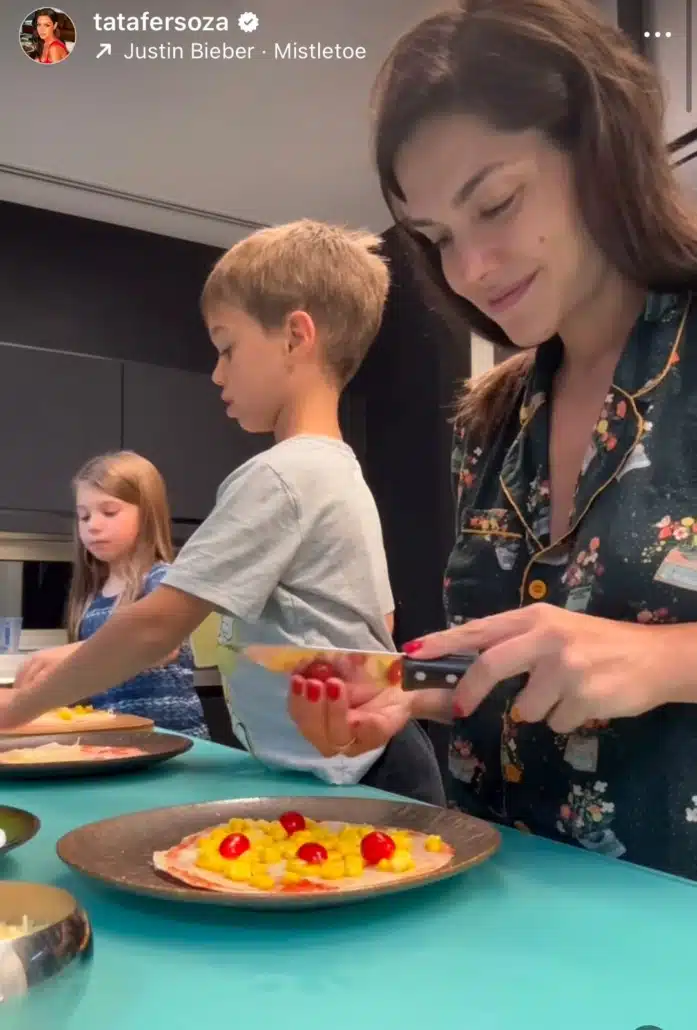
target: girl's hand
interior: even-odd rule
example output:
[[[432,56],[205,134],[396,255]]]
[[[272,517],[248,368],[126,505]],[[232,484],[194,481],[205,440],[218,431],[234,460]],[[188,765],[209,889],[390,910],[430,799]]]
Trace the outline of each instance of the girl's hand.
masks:
[[[325,757],[340,755],[353,757],[382,747],[409,722],[411,715],[410,695],[397,688],[380,686],[346,662],[338,665],[343,678],[332,678],[325,682],[307,678],[299,673],[292,677],[288,700],[288,712],[303,736]]]
[[[675,665],[676,637],[670,634],[676,627],[635,625],[571,612],[541,603],[478,620],[411,642],[404,650],[425,660],[457,652],[481,652],[456,688],[454,699],[462,716],[470,715],[500,682],[528,672],[529,679],[515,701],[516,713],[522,722],[547,721],[554,732],[570,733],[591,719],[608,719],[638,715],[670,700],[671,664]]]
[[[47,677],[56,667],[73,654],[80,647],[80,643],[74,643],[43,650],[27,659],[20,668],[14,683],[14,689],[35,687]]]

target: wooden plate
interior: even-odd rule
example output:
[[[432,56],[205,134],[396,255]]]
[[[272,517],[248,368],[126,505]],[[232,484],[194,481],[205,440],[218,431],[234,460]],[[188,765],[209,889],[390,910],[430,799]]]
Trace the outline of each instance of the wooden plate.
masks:
[[[5,730],[0,737],[0,741],[5,737],[28,736],[84,733],[147,730],[153,730],[154,724],[152,720],[134,715],[118,714],[112,716],[96,710],[93,714],[78,716],[68,720],[56,716],[50,717],[51,713],[11,730]]]
[[[0,828],[6,836],[6,843],[0,847],[0,856],[26,843],[36,835],[40,827],[40,820],[30,812],[9,806],[0,806]]]
[[[0,738],[0,778],[49,778],[102,775],[134,771],[152,766],[184,753],[193,746],[193,741],[188,737],[160,732],[147,733],[138,731],[127,733],[91,733],[50,735],[16,738]],[[112,759],[96,759],[88,761],[62,762],[37,761],[31,764],[2,764],[2,752],[27,747],[39,747],[52,742],[63,744],[83,743],[99,746],[136,747],[142,750],[143,754],[131,757]]]
[[[332,795],[323,797],[286,797],[241,799],[144,811],[88,824],[69,833],[57,842],[58,856],[76,871],[112,887],[133,893],[175,901],[261,909],[291,909],[335,906],[378,896],[410,890],[457,875],[491,857],[500,848],[500,834],[492,825],[459,812],[415,803],[376,800]],[[386,883],[384,887],[372,885],[364,890],[302,894],[231,893],[227,894],[188,887],[156,871],[152,864],[153,851],[170,848],[187,835],[236,817],[273,820],[287,810],[300,811],[309,818],[407,829],[438,834],[456,850],[449,864],[433,872]]]

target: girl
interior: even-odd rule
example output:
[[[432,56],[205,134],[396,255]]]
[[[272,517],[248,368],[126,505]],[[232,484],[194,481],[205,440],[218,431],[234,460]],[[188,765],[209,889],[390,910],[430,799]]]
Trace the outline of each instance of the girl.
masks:
[[[164,480],[150,461],[135,453],[126,451],[92,458],[77,474],[74,481],[77,522],[75,563],[68,604],[67,620],[69,644],[40,653],[25,663],[23,674],[35,684],[74,652],[105,623],[115,609],[148,594],[162,581],[173,558],[169,513]],[[89,700],[94,707],[152,718],[158,727],[201,737],[208,737],[200,702],[193,687],[193,659],[188,643],[167,657],[163,663]]]
[[[451,724],[451,798],[462,810],[587,849],[697,879],[697,455],[694,442],[697,392],[697,220],[673,175],[663,134],[661,89],[655,72],[623,35],[584,0],[462,0],[458,9],[428,18],[400,40],[382,70],[377,96],[376,158],[384,196],[442,297],[454,298],[477,333],[520,352],[468,386],[459,403],[452,464],[458,532],[446,569],[444,591],[449,629],[404,647],[424,659],[459,651],[476,658],[455,691],[380,692],[371,683],[355,683],[319,700],[302,680],[294,681],[290,704],[298,726],[323,754],[360,752],[382,744],[411,716]]]
[[[59,37],[59,25],[57,13],[53,9],[47,8],[38,11],[35,18],[35,33],[36,37],[35,60],[40,63],[56,63],[65,59],[70,55],[67,47]]]

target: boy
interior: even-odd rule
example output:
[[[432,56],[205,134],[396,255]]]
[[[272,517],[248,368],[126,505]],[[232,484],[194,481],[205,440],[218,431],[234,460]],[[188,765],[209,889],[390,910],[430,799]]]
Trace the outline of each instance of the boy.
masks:
[[[259,231],[236,245],[214,266],[202,294],[202,312],[218,356],[213,376],[229,415],[250,433],[273,432],[276,444],[237,469],[221,485],[214,510],[183,548],[159,589],[117,612],[102,629],[38,683],[27,674],[0,701],[0,727],[21,723],[48,709],[100,693],[153,665],[179,645],[213,609],[222,613],[221,642],[292,643],[323,647],[394,650],[391,634],[393,604],[378,512],[353,452],[342,439],[338,415],[339,395],[358,369],[379,327],[389,284],[388,268],[376,251],[381,241],[373,236],[305,220]],[[332,783],[366,782],[435,803],[444,801],[436,760],[427,738],[415,723],[383,754],[380,750],[357,758],[323,758],[298,732],[287,712],[288,679],[240,658],[231,670],[222,669],[234,731],[251,753],[269,765],[313,773]]]

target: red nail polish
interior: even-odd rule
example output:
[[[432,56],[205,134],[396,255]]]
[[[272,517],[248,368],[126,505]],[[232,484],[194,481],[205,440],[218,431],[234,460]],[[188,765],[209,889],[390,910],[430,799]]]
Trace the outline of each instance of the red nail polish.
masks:
[[[308,680],[306,687],[306,695],[309,702],[318,702],[320,699],[322,691],[322,686],[321,682],[314,680]]]
[[[402,649],[405,654],[411,655],[419,651],[423,646],[423,642],[419,640],[416,640],[405,643]]]
[[[328,700],[332,701],[336,701],[339,699],[342,685],[340,681],[331,679],[325,682],[325,688]]]
[[[466,713],[462,707],[458,702],[454,702],[452,710],[454,718],[462,718],[466,717]]]
[[[298,696],[302,694],[304,690],[304,678],[299,675],[294,675],[291,680],[291,685],[292,693]]]

